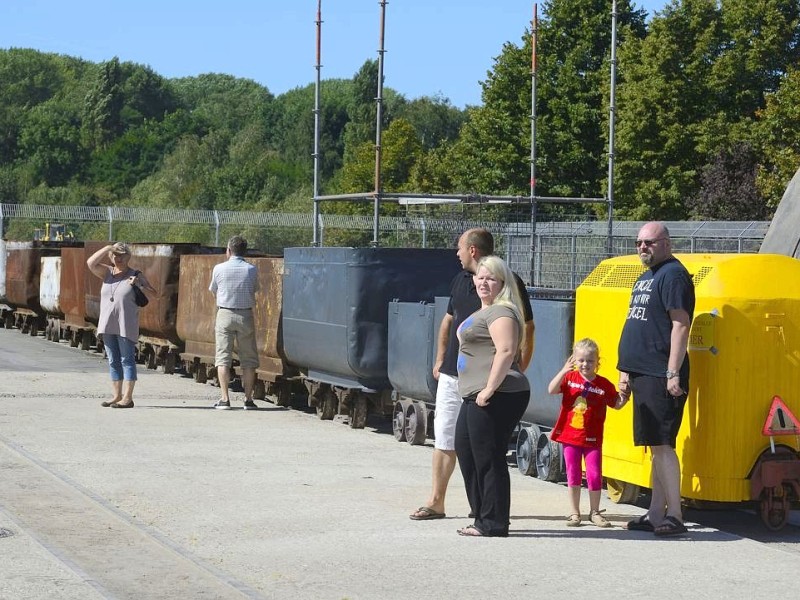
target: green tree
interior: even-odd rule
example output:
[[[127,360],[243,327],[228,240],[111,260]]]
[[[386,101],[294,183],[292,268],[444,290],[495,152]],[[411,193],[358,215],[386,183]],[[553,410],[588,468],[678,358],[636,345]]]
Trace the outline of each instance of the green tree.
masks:
[[[723,41],[720,15],[715,0],[674,0],[660,15],[652,19],[649,33],[645,39],[630,38],[620,47],[619,60],[624,82],[618,89],[615,195],[616,207],[620,214],[637,219],[681,219],[687,212],[683,202],[698,189],[700,169],[707,159],[698,152],[697,141],[698,124],[718,112],[708,94],[708,82]]]
[[[111,60],[99,65],[94,84],[85,99],[83,119],[83,126],[87,146],[92,150],[105,147],[124,130],[121,114],[124,102],[122,91],[122,73],[119,60],[116,56]]]
[[[52,186],[63,185],[79,172],[84,160],[80,136],[80,121],[74,107],[54,99],[35,106],[27,111],[19,136],[19,160],[30,164],[35,184],[43,183]]]
[[[757,177],[757,184],[769,207],[776,208],[788,184],[800,164],[800,70],[792,69],[785,75],[779,89],[774,93],[767,96],[765,109],[759,113],[759,118],[754,128],[754,138],[761,151],[761,163]]]

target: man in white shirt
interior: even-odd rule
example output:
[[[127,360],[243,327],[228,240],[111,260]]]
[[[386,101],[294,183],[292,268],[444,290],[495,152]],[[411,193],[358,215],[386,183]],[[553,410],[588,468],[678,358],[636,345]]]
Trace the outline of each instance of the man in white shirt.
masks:
[[[224,410],[230,409],[229,387],[233,355],[234,341],[237,345],[239,360],[242,370],[242,381],[245,393],[244,410],[257,408],[253,400],[253,391],[258,358],[253,310],[255,303],[255,294],[258,288],[258,277],[256,267],[242,259],[247,250],[247,241],[239,235],[230,238],[226,251],[227,261],[216,265],[213,270],[209,290],[216,295],[217,312],[215,326],[216,353],[215,362],[222,398],[214,404],[214,408]]]

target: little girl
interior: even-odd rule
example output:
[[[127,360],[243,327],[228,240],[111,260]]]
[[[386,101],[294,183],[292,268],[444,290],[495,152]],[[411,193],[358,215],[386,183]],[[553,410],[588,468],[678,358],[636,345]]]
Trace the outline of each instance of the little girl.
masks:
[[[566,469],[571,508],[566,524],[570,526],[577,526],[581,524],[580,505],[582,470],[582,458],[585,463],[587,486],[589,490],[590,508],[589,520],[598,527],[610,527],[611,523],[602,515],[599,509],[602,479],[602,439],[607,407],[622,408],[629,396],[618,393],[614,385],[607,379],[597,374],[599,363],[599,350],[596,342],[586,337],[574,344],[573,353],[550,383],[547,390],[551,394],[562,393],[562,403],[559,416],[550,438],[562,444]]]

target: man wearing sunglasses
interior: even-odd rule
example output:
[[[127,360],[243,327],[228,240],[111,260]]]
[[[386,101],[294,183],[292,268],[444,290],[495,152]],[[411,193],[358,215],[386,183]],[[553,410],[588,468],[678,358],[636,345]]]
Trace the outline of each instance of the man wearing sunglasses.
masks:
[[[640,229],[636,242],[636,248],[642,263],[648,268],[634,284],[618,351],[619,388],[622,393],[633,393],[634,444],[638,446],[650,446],[652,455],[652,495],[648,513],[628,523],[628,529],[653,532],[659,536],[682,534],[686,532],[681,513],[680,482],[680,465],[675,448],[689,386],[688,336],[695,305],[695,294],[692,279],[685,267],[673,256],[669,232],[662,222],[649,222]]]

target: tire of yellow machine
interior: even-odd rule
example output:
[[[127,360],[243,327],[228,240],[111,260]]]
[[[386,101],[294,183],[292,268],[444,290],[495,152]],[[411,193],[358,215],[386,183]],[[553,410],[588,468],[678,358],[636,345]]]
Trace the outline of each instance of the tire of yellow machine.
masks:
[[[640,491],[640,487],[630,483],[615,479],[607,478],[606,483],[607,494],[609,499],[616,504],[629,503],[634,503],[638,498]]]

